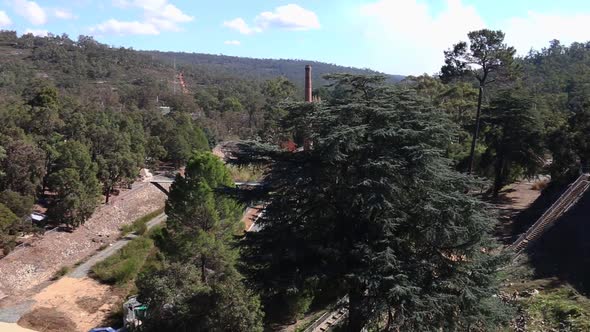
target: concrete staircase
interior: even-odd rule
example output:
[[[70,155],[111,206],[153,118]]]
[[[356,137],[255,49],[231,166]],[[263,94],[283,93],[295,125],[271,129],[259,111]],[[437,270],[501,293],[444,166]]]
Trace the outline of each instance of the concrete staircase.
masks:
[[[572,183],[566,191],[535,223],[509,247],[518,254],[523,250],[531,243],[538,239],[544,232],[554,225],[557,220],[562,216],[573,206],[577,203],[590,187],[590,174],[584,172],[577,180]]]

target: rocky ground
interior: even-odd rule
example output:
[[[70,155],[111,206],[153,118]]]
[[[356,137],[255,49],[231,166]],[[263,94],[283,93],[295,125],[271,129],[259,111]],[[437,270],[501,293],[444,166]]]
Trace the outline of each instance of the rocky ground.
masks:
[[[133,189],[123,193],[114,199],[110,204],[99,207],[92,218],[73,232],[51,232],[38,239],[29,245],[17,250],[0,260],[0,297],[5,297],[0,303],[0,308],[8,306],[30,298],[40,290],[62,267],[71,266],[81,261],[117,240],[120,235],[120,227],[133,221],[163,206],[166,198],[164,194],[152,185],[148,183],[139,183]]]

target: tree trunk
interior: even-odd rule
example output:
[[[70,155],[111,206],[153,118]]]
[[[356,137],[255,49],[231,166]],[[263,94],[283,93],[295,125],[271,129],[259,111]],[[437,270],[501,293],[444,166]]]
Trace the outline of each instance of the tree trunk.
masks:
[[[502,189],[504,181],[504,157],[502,153],[501,153],[496,157],[498,158],[496,162],[495,169],[495,175],[493,191],[493,198],[497,198],[499,194],[499,191]]]
[[[359,289],[351,289],[349,292],[349,306],[348,327],[347,332],[361,332],[365,326],[367,322],[367,309],[364,304],[363,297],[363,291]]]
[[[109,203],[110,195],[112,190],[112,186],[110,186],[106,188],[105,199],[106,197],[105,204],[105,205]]]
[[[201,277],[203,284],[207,284],[206,269],[206,259],[204,255],[201,255],[201,272],[202,276]]]
[[[478,137],[480,128],[480,119],[481,113],[482,101],[484,90],[482,85],[480,84],[478,96],[478,102],[477,107],[476,120],[474,132],[470,153],[468,170],[467,174],[472,174],[474,166],[474,161],[475,149],[477,142]]]

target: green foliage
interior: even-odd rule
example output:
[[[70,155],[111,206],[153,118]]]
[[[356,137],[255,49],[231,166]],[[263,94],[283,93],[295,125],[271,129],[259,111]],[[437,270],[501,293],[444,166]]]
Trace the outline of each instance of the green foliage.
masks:
[[[124,284],[135,279],[143,267],[147,257],[154,248],[154,243],[152,239],[148,237],[138,237],[130,242],[115,254],[109,257],[103,261],[93,266],[91,270],[94,277],[102,282],[110,284]]]
[[[6,191],[0,192],[0,202],[10,209],[14,214],[20,218],[23,218],[29,215],[31,212],[34,201],[32,196],[24,196],[19,194],[19,193],[8,190]]]
[[[319,86],[328,83],[324,76],[333,73],[348,73],[360,75],[374,75],[379,73],[371,70],[347,67],[313,61],[295,60],[284,60],[243,58],[232,56],[215,55],[194,53],[167,52],[149,51],[147,54],[163,60],[168,63],[172,63],[174,61],[178,64],[185,64],[185,68],[192,67],[199,71],[201,75],[211,75],[211,72],[217,72],[220,77],[241,77],[250,82],[262,79],[265,80],[273,79],[277,77],[284,77],[297,85],[301,92],[303,89],[303,85],[302,70],[306,64],[313,67],[312,77],[315,84]],[[395,82],[399,81],[404,77],[397,75],[388,75],[388,82]]]
[[[279,136],[278,137],[280,121],[287,113],[284,108],[286,103],[291,102],[296,100],[296,92],[295,85],[285,78],[282,77],[264,82],[262,86],[262,93],[265,99],[263,108],[264,118],[262,127],[258,136],[262,137],[268,141],[275,141],[278,143],[283,138]]]
[[[47,213],[51,221],[58,223],[63,223],[75,227],[85,222],[92,214],[97,204],[100,188],[97,176],[97,165],[93,162],[86,146],[79,142],[75,141],[69,141],[58,144],[56,151],[58,156],[52,166],[52,173],[48,178],[47,183],[50,190],[56,194],[51,199]]]
[[[232,179],[237,182],[254,182],[259,181],[262,179],[264,172],[261,168],[257,167],[247,166],[237,166],[229,165],[228,168],[231,174]]]
[[[144,235],[147,230],[147,223],[164,212],[163,208],[154,211],[144,216],[137,219],[132,223],[130,225],[126,225],[121,228],[121,235],[125,235],[132,232],[136,233],[138,235]]]
[[[71,270],[71,268],[67,266],[63,266],[56,272],[52,278],[53,281],[58,280],[69,273]]]
[[[588,147],[585,137],[589,127],[588,123],[589,97],[590,92],[587,82],[587,77],[590,73],[590,53],[587,43],[574,43],[567,47],[556,40],[553,40],[548,47],[538,51],[533,51],[522,61],[524,69],[527,73],[526,84],[532,92],[537,109],[541,112],[544,121],[546,136],[546,144],[552,155],[552,162],[550,169],[553,181],[562,182],[568,182],[573,178],[577,177],[580,169],[586,170],[588,163],[587,159]]]
[[[137,283],[141,301],[147,304],[150,309],[143,325],[147,331],[171,330],[178,331],[262,331],[262,314],[258,298],[246,288],[236,268],[237,251],[233,246],[233,235],[239,224],[242,209],[235,201],[219,194],[216,190],[233,184],[230,173],[219,158],[208,152],[200,152],[194,154],[187,164],[184,177],[178,176],[172,185],[166,207],[168,217],[166,229],[155,240],[168,261],[159,269],[154,269],[143,274]]]
[[[1,60],[0,99],[0,147],[0,191],[9,190],[25,195],[36,197],[45,195],[51,178],[55,180],[64,177],[54,174],[68,168],[77,170],[80,182],[93,192],[98,178],[107,199],[115,187],[132,182],[144,163],[155,164],[160,160],[176,162],[180,167],[194,150],[208,149],[207,139],[194,115],[198,107],[191,96],[174,94],[172,87],[160,77],[173,77],[174,69],[137,52],[125,49],[114,49],[98,43],[89,37],[81,37],[75,42],[65,35],[42,38],[24,34],[13,44],[2,45],[2,50],[15,56]],[[165,100],[175,111],[165,117],[160,112],[158,100]]]
[[[3,249],[4,255],[11,251],[14,246],[15,235],[14,232],[16,226],[20,219],[7,207],[4,204],[0,203],[0,249]]]
[[[513,89],[501,92],[490,102],[490,106],[484,119],[484,138],[488,148],[482,158],[483,168],[487,163],[493,169],[494,185],[492,190],[495,198],[502,187],[517,179],[516,175],[534,176],[540,170],[544,163],[543,156],[543,130],[543,123],[538,112],[534,107],[533,102],[523,89]]]
[[[291,113],[309,125],[307,135],[313,142],[313,149],[297,153],[282,151],[267,145],[243,143],[237,155],[239,163],[261,163],[270,166],[266,181],[266,212],[258,221],[261,231],[247,235],[244,256],[249,279],[257,285],[265,300],[299,291],[329,283],[338,287],[340,296],[349,295],[348,331],[360,331],[368,322],[379,321],[383,313],[395,313],[388,321],[390,328],[410,331],[468,329],[485,329],[502,323],[506,318],[501,311],[490,311],[490,298],[496,291],[494,275],[501,258],[483,251],[495,246],[489,234],[495,222],[484,203],[466,193],[467,189],[479,185],[473,179],[452,170],[448,159],[443,156],[454,134],[448,118],[440,112],[435,112],[411,91],[394,89],[383,84],[383,77],[333,76],[333,96],[326,103],[292,105]]]
[[[19,193],[23,195],[35,195],[41,184],[45,172],[44,155],[43,151],[38,148],[33,144],[23,140],[14,140],[6,144],[6,157],[0,166],[5,174],[0,185],[5,190],[11,190]]]
[[[259,301],[243,284],[234,274],[226,275],[215,274],[208,283],[203,283],[200,270],[190,264],[173,263],[154,273],[143,274],[137,282],[140,293],[139,300],[148,305],[149,309],[147,317],[143,324],[145,331],[176,331],[180,332],[197,331],[219,331],[236,332],[263,331],[262,324],[262,314]]]
[[[179,165],[186,163],[195,151],[205,151],[209,150],[208,142],[204,132],[193,123],[188,114],[178,114],[173,116],[174,121],[172,125],[165,128],[166,134],[163,141],[163,145],[167,152],[167,156],[169,160],[173,161]]]
[[[501,31],[495,31],[487,29],[468,32],[469,43],[461,42],[453,45],[452,49],[445,51],[445,64],[441,69],[441,77],[443,81],[447,82],[465,75],[471,75],[478,81],[480,86],[485,86],[492,78],[499,78],[496,74],[505,74],[513,64],[514,58],[516,51],[514,47],[507,46],[504,42],[505,34]]]
[[[542,329],[546,330],[553,329],[561,331],[586,331],[590,330],[590,301],[569,286],[563,286],[558,288],[543,291],[539,294],[524,301],[524,305],[530,317],[530,323],[529,325],[531,329]]]
[[[459,79],[475,79],[478,84],[478,90],[477,109],[467,170],[470,174],[473,169],[475,157],[475,152],[479,136],[481,111],[484,94],[484,90],[490,82],[503,81],[509,81],[515,77],[518,73],[514,60],[514,56],[516,52],[515,48],[507,46],[504,42],[505,34],[501,31],[494,31],[486,29],[468,32],[469,44],[465,42],[460,42],[454,45],[452,49],[445,51],[445,64],[441,69],[440,79],[444,82],[450,82]]]

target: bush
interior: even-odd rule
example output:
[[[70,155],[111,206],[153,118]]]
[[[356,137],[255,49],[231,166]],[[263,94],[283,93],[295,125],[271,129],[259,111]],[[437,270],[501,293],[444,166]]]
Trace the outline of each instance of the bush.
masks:
[[[147,223],[156,217],[164,212],[164,207],[135,220],[134,222],[128,225],[121,226],[121,235],[125,235],[132,232],[138,235],[144,235],[147,230]]]
[[[229,165],[228,168],[234,181],[243,182],[253,182],[260,181],[264,175],[264,171],[262,168],[254,166],[239,166]]]
[[[154,241],[147,237],[140,237],[131,241],[116,254],[95,265],[91,270],[92,276],[102,282],[110,284],[123,284],[135,279],[142,268],[147,257],[154,247]]]
[[[57,280],[61,278],[70,272],[71,268],[67,266],[63,266],[55,273],[52,279],[53,281]]]
[[[558,288],[543,291],[538,295],[530,298],[524,303],[527,308],[527,312],[531,317],[530,327],[546,330],[575,331],[590,331],[590,300],[579,293],[570,286],[566,285]]]

